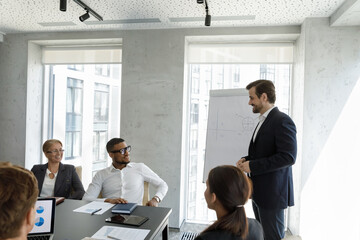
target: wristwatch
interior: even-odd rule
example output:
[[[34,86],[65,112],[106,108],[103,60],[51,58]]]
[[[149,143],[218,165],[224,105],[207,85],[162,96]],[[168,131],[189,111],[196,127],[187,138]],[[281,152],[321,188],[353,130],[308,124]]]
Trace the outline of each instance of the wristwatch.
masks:
[[[153,199],[155,199],[159,204],[161,202],[160,198],[158,196],[154,196]]]

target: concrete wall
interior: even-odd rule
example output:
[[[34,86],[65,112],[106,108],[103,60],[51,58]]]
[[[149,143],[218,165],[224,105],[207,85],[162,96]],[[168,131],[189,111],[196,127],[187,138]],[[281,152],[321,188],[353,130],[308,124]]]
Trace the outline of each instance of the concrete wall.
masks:
[[[304,59],[304,78],[303,127],[301,175],[300,234],[303,239],[360,239],[360,218],[359,212],[360,188],[359,159],[360,133],[359,120],[360,84],[359,80],[360,74],[360,27],[329,27],[329,20],[324,18],[307,19],[302,26],[302,33],[298,43],[304,53],[298,59]]]
[[[134,32],[123,39],[125,48],[123,53],[122,98],[121,132],[126,141],[133,146],[132,160],[143,162],[155,170],[165,179],[169,186],[169,191],[163,203],[165,205],[174,205],[177,210],[180,205],[180,193],[179,189],[181,178],[181,152],[182,112],[184,67],[184,36],[175,31],[148,30],[139,32]],[[181,224],[180,211],[173,211],[172,216]]]
[[[0,90],[0,129],[1,133],[0,148],[0,157],[1,161],[9,161],[15,164],[25,166],[25,150],[26,116],[26,104],[27,82],[27,60],[28,46],[27,39],[21,33],[13,36],[7,34],[4,38],[4,42],[0,43],[0,81],[1,85]]]
[[[28,43],[28,63],[26,97],[27,97],[26,104],[26,131],[25,140],[26,138],[25,147],[25,160],[26,158],[25,167],[31,169],[34,164],[38,164],[40,160],[39,156],[41,156],[42,152],[42,148],[37,144],[33,144],[34,139],[42,139],[42,135],[43,99],[43,89],[44,75],[42,61],[41,63],[42,54],[40,46],[33,43]]]

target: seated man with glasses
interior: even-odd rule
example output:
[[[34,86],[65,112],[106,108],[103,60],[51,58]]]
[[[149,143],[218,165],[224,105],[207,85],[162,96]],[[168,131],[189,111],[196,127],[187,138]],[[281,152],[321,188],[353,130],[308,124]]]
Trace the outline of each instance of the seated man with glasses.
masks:
[[[147,206],[158,206],[158,203],[163,199],[167,192],[168,188],[167,184],[155,173],[143,163],[138,163],[130,162],[130,156],[131,146],[127,146],[126,142],[121,138],[113,138],[107,143],[106,148],[109,155],[112,159],[112,165],[106,168],[101,170],[96,173],[83,198],[85,200],[96,200],[100,193],[103,198],[100,200],[114,204],[119,203],[124,203],[131,202],[139,204],[137,205],[142,205],[142,201],[144,192],[144,181],[153,185],[156,189],[156,193],[152,199],[146,203]]]

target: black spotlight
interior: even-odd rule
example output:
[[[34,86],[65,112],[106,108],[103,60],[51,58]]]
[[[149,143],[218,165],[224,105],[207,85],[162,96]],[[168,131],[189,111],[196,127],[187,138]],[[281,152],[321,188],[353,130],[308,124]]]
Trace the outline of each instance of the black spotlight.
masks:
[[[82,22],[90,18],[89,11],[86,11],[86,13],[80,16],[79,19],[81,22]]]
[[[204,0],[197,0],[198,5],[199,4],[203,4],[204,2]]]
[[[210,26],[211,24],[211,15],[207,14],[206,13],[205,22],[205,26]]]
[[[60,0],[60,10],[65,12],[67,8],[67,0]]]
[[[207,2],[207,0],[205,0],[205,9],[206,13],[205,22],[205,26],[210,26],[211,22],[211,15],[209,15],[209,10]]]

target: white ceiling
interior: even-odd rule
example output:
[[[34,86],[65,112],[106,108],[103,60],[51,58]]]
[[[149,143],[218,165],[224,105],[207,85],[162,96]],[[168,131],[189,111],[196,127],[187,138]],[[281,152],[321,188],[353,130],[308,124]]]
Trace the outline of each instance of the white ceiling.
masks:
[[[92,16],[84,22],[79,22],[79,16],[86,12],[72,0],[67,0],[67,12],[59,11],[60,0],[0,0],[0,33],[36,32],[65,31],[108,30],[135,29],[189,28],[204,27],[205,9],[204,4],[197,4],[197,0],[81,0],[104,18],[101,22]],[[207,0],[212,18],[211,27],[265,26],[294,25],[299,25],[308,17],[331,17],[331,23],[336,26],[360,24],[360,0]]]

